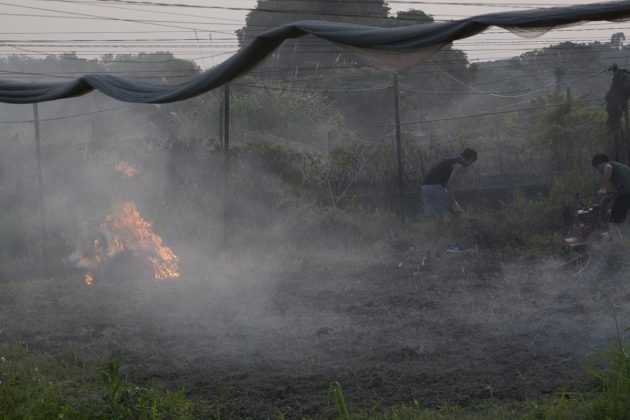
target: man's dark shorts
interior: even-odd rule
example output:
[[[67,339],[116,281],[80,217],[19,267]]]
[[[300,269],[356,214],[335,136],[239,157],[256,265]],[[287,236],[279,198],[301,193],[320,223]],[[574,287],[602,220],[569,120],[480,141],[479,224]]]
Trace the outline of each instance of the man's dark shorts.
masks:
[[[624,222],[630,209],[630,194],[626,194],[626,195],[616,198],[611,208],[610,222],[619,224]]]

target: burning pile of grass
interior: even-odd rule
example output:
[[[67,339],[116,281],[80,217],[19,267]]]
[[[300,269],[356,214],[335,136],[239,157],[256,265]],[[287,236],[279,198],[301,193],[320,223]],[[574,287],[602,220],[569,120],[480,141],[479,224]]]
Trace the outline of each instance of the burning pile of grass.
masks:
[[[81,267],[91,270],[85,276],[85,284],[92,284],[94,280],[92,271],[102,263],[124,252],[144,258],[153,269],[153,276],[155,280],[163,280],[179,277],[178,258],[170,248],[162,244],[162,238],[152,231],[152,223],[147,221],[142,218],[134,203],[130,201],[120,202],[114,207],[114,211],[106,217],[101,227],[105,241],[95,239],[92,244],[91,256],[81,256],[77,258],[77,264]]]

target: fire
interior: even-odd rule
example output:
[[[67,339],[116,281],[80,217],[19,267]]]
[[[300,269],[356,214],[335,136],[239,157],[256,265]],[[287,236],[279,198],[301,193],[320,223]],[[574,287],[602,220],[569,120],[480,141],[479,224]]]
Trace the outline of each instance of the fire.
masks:
[[[87,273],[85,276],[84,281],[86,285],[92,285],[93,283],[93,275],[91,273]]]
[[[124,161],[119,161],[115,166],[114,168],[116,172],[120,173],[128,177],[132,177],[136,175],[137,171],[133,166],[128,163]]]
[[[126,250],[136,254],[147,255],[146,260],[153,266],[155,279],[160,280],[179,277],[178,266],[178,259],[171,249],[162,245],[162,239],[156,234],[151,231],[152,223],[144,220],[133,202],[128,201],[119,204],[115,212],[107,217],[101,227],[112,234],[113,242],[111,249],[114,254]]]
[[[152,223],[147,221],[142,218],[134,203],[129,201],[116,204],[113,213],[107,216],[101,226],[102,230],[108,238],[106,247],[98,240],[94,240],[92,245],[93,257],[81,257],[77,259],[77,264],[82,267],[93,269],[101,262],[124,251],[130,252],[135,255],[144,256],[146,261],[152,266],[155,280],[162,280],[180,277],[178,269],[178,258],[170,248],[163,245],[160,237],[152,231]],[[85,278],[85,284],[93,284],[93,277],[90,272]]]

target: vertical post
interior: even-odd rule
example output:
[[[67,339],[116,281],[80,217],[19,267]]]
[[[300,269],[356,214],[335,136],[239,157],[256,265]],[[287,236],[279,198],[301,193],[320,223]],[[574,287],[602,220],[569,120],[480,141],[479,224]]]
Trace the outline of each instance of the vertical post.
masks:
[[[224,84],[224,101],[223,124],[224,128],[223,133],[223,150],[227,157],[229,151],[230,131],[230,88],[229,84]]]
[[[569,139],[566,149],[567,163],[567,168],[571,168],[574,162],[579,161],[574,154],[574,146],[573,139]],[[570,86],[566,86],[566,97],[565,101],[567,113],[568,114],[570,113],[572,108],[572,104]]]
[[[227,244],[229,239],[229,221],[230,193],[229,189],[230,169],[229,148],[230,140],[230,88],[229,84],[224,84],[224,91],[223,128],[223,142],[224,164],[223,172],[224,174],[223,193],[224,197],[223,210],[223,239],[225,244]]]
[[[622,131],[621,126],[615,128],[614,133],[614,160],[619,161],[621,157],[620,148],[619,144],[621,140],[620,139],[622,136]]]
[[[497,148],[497,152],[499,165],[499,171],[502,176],[504,174],[503,159],[503,148],[502,141],[499,128],[499,124],[496,120],[495,123],[495,132]]]
[[[39,119],[38,106],[36,102],[33,105],[34,122],[35,134],[35,141],[37,168],[38,196],[38,203],[40,219],[42,242],[46,240],[47,236],[46,219],[45,214],[43,194],[44,194],[43,183],[43,178],[41,158],[41,148]]]
[[[393,81],[395,114],[396,134],[396,146],[397,154],[398,172],[400,208],[400,220],[403,225],[405,222],[404,197],[404,187],[403,166],[401,142],[400,114],[399,105],[399,96],[398,73],[393,73]]]

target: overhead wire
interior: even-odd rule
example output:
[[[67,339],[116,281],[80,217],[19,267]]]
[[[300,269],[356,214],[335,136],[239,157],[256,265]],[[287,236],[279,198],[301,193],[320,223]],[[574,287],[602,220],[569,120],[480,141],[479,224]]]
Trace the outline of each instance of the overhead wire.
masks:
[[[399,124],[402,126],[416,124],[423,124],[428,123],[450,121],[468,118],[475,118],[499,115],[518,112],[532,111],[557,107],[564,106],[567,104],[554,104],[544,105],[513,110],[509,110],[477,114],[458,116],[438,118],[433,119],[402,122]],[[598,99],[587,99],[574,101],[574,103],[585,103],[604,102],[603,98]],[[390,123],[386,124],[378,125],[378,127],[389,126],[395,126],[397,123]]]
[[[105,16],[99,16],[91,14],[79,14],[83,17],[88,16],[91,18],[100,18],[109,19],[120,20],[139,23],[145,23],[150,22],[147,20],[129,19],[113,18]],[[11,5],[17,7],[24,7],[36,10],[44,10],[57,12],[61,13],[65,13],[67,11],[61,11],[52,9],[44,8],[35,8],[31,6],[26,6],[7,3],[0,3],[6,5]],[[145,2],[141,3],[135,2],[128,2],[135,4],[148,4],[151,2]],[[480,53],[489,51],[487,48],[486,51],[477,50],[477,53]],[[78,2],[74,1],[73,3],[95,3],[93,2]],[[70,2],[70,0],[53,0],[59,2],[59,1]],[[206,8],[210,7],[214,8],[220,6],[202,6]],[[160,3],[163,5],[173,6],[173,4]],[[196,28],[184,28],[190,30],[196,30]],[[90,53],[83,52],[84,55],[90,55]],[[251,10],[259,10],[258,8],[254,8]],[[158,23],[158,21],[151,21],[153,23]],[[287,10],[280,10],[284,12],[287,12]],[[67,13],[77,14],[73,12],[69,12]],[[152,3],[150,4],[154,5],[157,3]],[[80,48],[83,46],[78,46],[76,47]],[[190,5],[191,7],[197,5]],[[200,23],[199,21],[194,23]],[[494,49],[498,51],[500,49]],[[300,53],[306,53],[305,51]]]
[[[535,109],[545,108],[549,106],[540,107],[498,112],[494,113],[487,113],[474,115],[453,117],[429,120],[423,120],[422,123],[442,121],[465,118],[474,118],[482,116],[495,115],[510,112],[516,112]],[[319,91],[303,89],[280,88],[257,85],[250,85],[239,83],[234,83],[237,85],[252,88],[257,88],[277,90],[308,92],[322,92],[321,90]],[[96,114],[102,112],[106,112],[130,107],[131,106],[126,106],[86,113],[78,114],[62,117],[39,120],[42,121],[51,121]],[[382,87],[380,88],[350,89],[336,90],[337,92],[379,91],[391,87]],[[333,92],[335,90],[327,89],[322,91],[324,92]],[[486,92],[478,92],[476,93],[494,95],[494,94]],[[416,122],[405,122],[401,125],[412,124]],[[68,46],[72,47],[81,45],[60,45],[63,46]],[[32,120],[26,121],[14,121],[17,122],[32,122]],[[307,53],[310,51],[302,51],[299,53]],[[588,75],[576,80],[592,76]],[[537,90],[540,90],[550,86],[545,86]],[[451,77],[453,76],[442,70],[446,74]],[[465,85],[469,88],[475,88],[469,85]],[[11,122],[4,122],[0,121],[0,123],[13,123]],[[534,91],[527,93],[528,95],[535,92]],[[127,20],[125,19],[114,19],[117,20]],[[139,21],[138,22],[143,23],[146,21]],[[558,105],[549,105],[553,107]],[[144,45],[145,48],[150,46]],[[509,96],[513,98],[517,96]],[[583,102],[590,102],[588,101],[580,101]],[[323,51],[316,51],[321,53]]]
[[[19,46],[15,44],[4,44],[13,48],[27,52],[46,55],[54,56],[50,51],[44,52],[29,50],[25,49],[24,46],[30,46],[23,43]],[[284,54],[306,54],[314,52],[322,54],[323,53],[336,53],[339,51],[327,51],[317,50],[313,51],[305,50],[293,52],[289,51]],[[229,51],[210,56],[200,57],[195,59],[208,58],[212,58],[232,53],[235,51]],[[171,45],[169,43],[169,47],[174,48],[197,48],[194,47]],[[81,45],[62,45],[62,47],[84,47]],[[64,0],[64,2],[75,3],[95,3],[93,2],[80,2]],[[163,62],[176,61],[179,59],[171,59],[173,60],[152,61],[155,62]],[[84,51],[79,54],[88,55],[92,52]],[[499,51],[502,49],[486,49],[486,51]],[[114,46],[108,45],[103,45],[102,48],[111,48]],[[129,20],[131,21],[143,23],[147,21],[135,20]],[[126,62],[124,61],[112,60],[109,62]],[[121,3],[129,3],[137,4],[138,2],[124,2]],[[141,45],[145,48],[150,47],[147,45]],[[581,53],[573,51],[572,54]],[[11,5],[7,3],[0,3],[0,4]],[[25,7],[18,5],[12,5],[19,7]],[[584,51],[585,54],[592,51]],[[132,59],[127,62],[134,62]],[[145,4],[150,2],[140,2]],[[143,63],[142,61],[138,61],[139,63]],[[184,76],[176,76],[179,77],[186,77]],[[113,1],[120,3],[120,1]],[[121,19],[126,21],[128,19]],[[554,54],[547,54],[550,56]],[[95,54],[97,51],[93,51]],[[92,47],[97,47],[93,45]]]
[[[106,70],[94,73],[117,74],[138,74],[145,75],[148,73],[162,73],[166,72],[177,73],[189,73],[193,76],[201,71],[197,69],[191,69],[155,70],[144,69],[140,70],[126,70],[114,71]],[[111,63],[119,63],[123,64],[128,63],[149,65],[151,64],[171,62],[176,61],[182,61],[182,59],[175,59],[142,61],[117,59],[109,60],[89,61],[82,59],[77,59],[86,64]],[[286,67],[284,68],[258,69],[250,72],[250,75],[271,75],[296,71],[294,67]],[[359,64],[360,65],[342,66],[320,66],[317,71],[342,71],[352,69],[360,70],[363,69],[372,69],[372,66]],[[85,74],[85,71],[66,71],[62,72],[48,72],[39,74],[48,77],[57,77],[70,78],[66,75],[77,74]],[[407,70],[405,74],[411,75],[428,75],[438,73],[442,73],[442,70],[423,70],[419,68]],[[511,68],[509,63],[505,65],[476,69],[474,73],[479,73],[482,71],[493,72]],[[576,64],[583,63],[585,60],[576,60],[566,61],[554,61],[555,64],[564,64],[569,63]],[[630,55],[619,55],[615,57],[617,62],[623,64],[623,60],[630,58]],[[292,78],[288,79],[274,80],[275,83],[286,83],[293,82],[300,79]],[[16,75],[24,74],[29,76],[30,72],[4,70],[5,73],[12,73]],[[427,63],[425,64],[432,66],[445,63],[440,62]],[[179,78],[191,76],[182,75],[171,76],[169,78],[177,77]],[[314,70],[312,68],[301,68],[302,71]],[[309,77],[321,77],[321,75],[309,75]],[[448,73],[459,73],[461,72],[452,70]],[[50,55],[57,58],[64,58],[63,56],[59,57],[55,55]],[[506,80],[501,80],[493,83],[500,83]],[[346,77],[354,77],[352,74]],[[449,61],[445,64],[452,64]],[[38,75],[34,73],[30,75]]]
[[[538,61],[541,57],[547,58],[561,55],[566,56],[581,54],[604,53],[614,54],[616,56],[611,58],[619,58],[619,51],[611,49],[606,51],[603,44],[597,49],[593,49],[591,45],[585,44],[584,45],[578,44],[578,47],[565,47],[551,46],[540,49],[529,51],[529,56],[525,53],[520,56],[510,56],[506,57],[502,56],[488,57],[485,61],[512,59],[518,60],[520,62]],[[27,49],[22,47],[15,43],[1,42],[0,43],[19,50],[32,54],[55,55],[49,52]],[[303,51],[283,51],[282,54],[293,54],[322,53],[338,54],[341,50],[330,51],[324,50],[305,50]],[[442,63],[473,63],[481,59],[469,59],[465,58],[454,60],[441,60]],[[236,51],[224,51],[214,56],[231,54]],[[77,55],[94,55],[89,53],[74,53]],[[427,65],[419,62],[418,66]],[[195,60],[199,58],[191,58],[191,60]],[[146,53],[144,50],[140,52]],[[534,58],[531,54],[535,54]],[[163,46],[168,48],[168,45]],[[353,54],[349,51],[348,54]]]
[[[459,2],[428,2],[408,0],[375,1],[355,0],[334,0],[324,1],[320,0],[320,3],[330,3],[347,5],[351,4],[383,6],[384,10],[390,9],[387,4],[427,5],[454,6],[466,6],[496,8],[525,9],[540,8],[551,8],[557,6],[566,6],[566,4],[560,3],[535,3],[526,5],[509,3],[497,3],[475,2],[471,3]],[[269,9],[257,7],[252,8],[242,7],[211,6],[207,5],[195,5],[183,3],[175,3],[121,0],[95,0],[91,1],[65,0],[37,0],[35,1],[56,2],[64,2],[82,4],[111,3],[156,7],[169,7],[224,10],[247,11],[274,12],[288,10],[292,9]],[[299,1],[287,0],[287,2],[296,3],[309,3],[306,1]],[[313,12],[309,10],[299,11],[299,13],[308,14]],[[280,0],[274,0],[276,4]]]
[[[418,22],[418,18],[400,16],[396,17],[379,14],[372,15],[364,13],[359,14],[355,13],[327,12],[316,10],[282,9],[267,9],[259,7],[251,8],[220,6],[198,5],[177,4],[176,7],[184,7],[202,9],[222,10],[275,13],[290,15],[292,14],[322,16],[335,17],[345,17],[375,19],[381,19],[386,22],[392,20]],[[120,20],[140,23],[159,22],[157,21],[115,18],[82,13],[57,10],[32,6],[28,6],[5,3],[0,3],[4,5],[24,8],[34,10],[52,11],[58,13],[65,13],[78,16],[87,16],[111,20]],[[71,0],[33,0],[40,1],[61,3],[82,4],[92,4],[106,2],[121,3],[137,5],[164,6],[175,6],[174,4],[146,2],[136,2],[124,0],[98,0],[95,2],[91,2]],[[203,22],[176,22],[180,23],[203,24]],[[453,17],[469,17],[465,16],[450,15]]]
[[[127,109],[134,107],[138,107],[138,104],[132,104],[128,105],[110,108],[89,112],[80,113],[57,117],[45,118],[39,118],[37,121],[40,122],[45,122],[62,120],[79,117],[95,115],[101,113]],[[28,119],[26,120],[0,121],[0,124],[13,124],[30,123],[34,123],[35,121],[34,119]]]
[[[475,118],[499,115],[503,114],[538,110],[552,108],[567,105],[565,104],[551,104],[511,110],[500,111],[458,116],[438,118],[424,120],[401,122],[400,125],[424,124],[428,123],[448,121],[470,118]],[[74,114],[64,116],[38,119],[39,122],[46,122],[93,115],[101,113],[131,108],[139,106],[136,104],[123,106],[99,110],[97,111]],[[13,124],[32,123],[36,120],[30,119],[25,120],[0,121],[0,124]],[[586,103],[603,102],[605,99],[586,99],[574,101],[574,103]],[[384,127],[397,125],[395,123],[374,125],[377,127]]]

